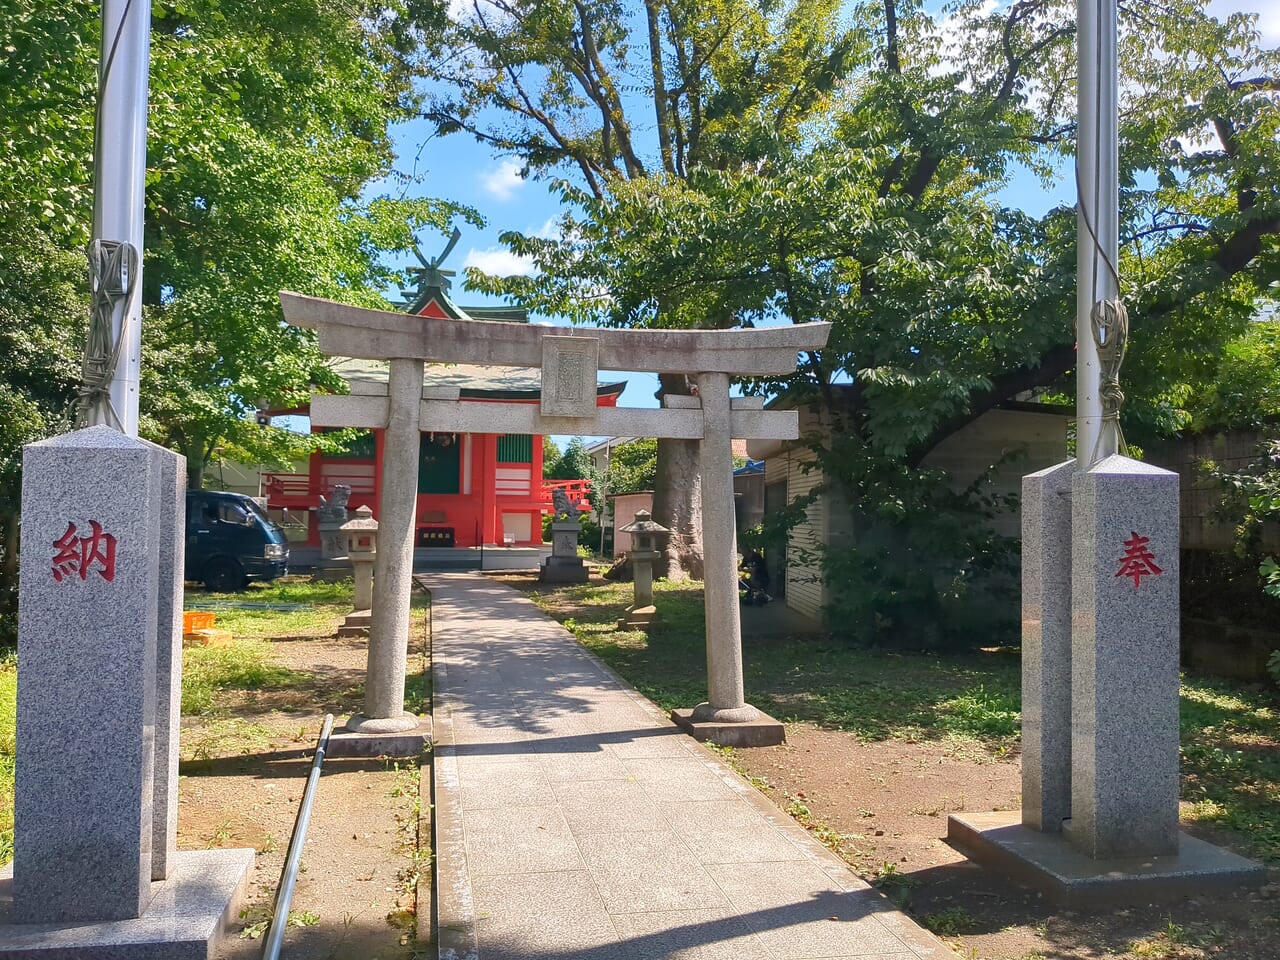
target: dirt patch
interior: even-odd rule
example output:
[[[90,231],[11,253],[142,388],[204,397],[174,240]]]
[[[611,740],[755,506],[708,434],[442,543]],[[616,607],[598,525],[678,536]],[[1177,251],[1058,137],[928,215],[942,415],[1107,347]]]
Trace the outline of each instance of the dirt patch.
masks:
[[[786,745],[735,752],[736,764],[779,805],[840,853],[863,878],[877,883],[912,916],[948,941],[965,960],[1063,960],[1081,958],[1229,958],[1233,960],[1277,960],[1280,956],[1280,875],[1273,869],[1269,888],[1228,898],[1196,898],[1176,904],[1093,913],[1055,911],[1038,896],[970,863],[944,843],[947,813],[1017,809],[1021,787],[1018,757],[995,757],[968,741],[860,742],[854,735],[803,724],[788,724]],[[1230,846],[1234,838],[1219,831],[1207,839]]]
[[[220,693],[215,716],[183,720],[179,795],[179,846],[184,849],[252,847],[256,854],[247,909],[240,923],[247,934],[262,934],[273,901],[324,714],[332,712],[339,724],[356,708],[362,695],[365,666],[364,640],[299,638],[272,642],[272,660],[303,677],[285,689]],[[324,765],[292,905],[284,955],[301,960],[356,958],[400,960],[414,956],[414,885],[418,864],[417,767],[388,760],[328,759]],[[261,955],[261,940],[245,936],[231,940],[220,955],[225,960],[244,960]],[[422,837],[422,851],[429,850],[429,837]]]

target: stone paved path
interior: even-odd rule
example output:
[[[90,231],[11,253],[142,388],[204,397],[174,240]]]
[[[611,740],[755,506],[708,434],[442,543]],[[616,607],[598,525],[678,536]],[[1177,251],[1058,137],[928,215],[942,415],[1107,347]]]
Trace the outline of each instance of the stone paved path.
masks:
[[[432,596],[434,689],[437,892],[440,958],[491,960],[802,960],[851,957],[897,960],[953,957],[945,946],[897,910],[711,753],[681,733],[653,706],[580,647],[567,631],[513,589],[470,573],[423,576]]]

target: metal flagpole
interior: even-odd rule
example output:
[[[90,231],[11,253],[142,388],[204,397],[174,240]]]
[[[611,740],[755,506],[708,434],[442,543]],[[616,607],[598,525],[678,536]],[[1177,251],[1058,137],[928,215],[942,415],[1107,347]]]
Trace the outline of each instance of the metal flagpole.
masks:
[[[81,390],[80,423],[87,425],[105,424],[132,436],[137,436],[141,332],[141,278],[150,30],[150,3],[146,0],[104,0],[95,151],[93,238],[89,249],[92,308]]]
[[[1077,0],[1078,118],[1076,170],[1078,194],[1077,237],[1077,303],[1076,326],[1077,358],[1077,459],[1087,468],[1094,455],[1116,451],[1100,449],[1098,442],[1104,416],[1100,386],[1101,374],[1099,358],[1091,321],[1094,304],[1119,300],[1118,256],[1118,153],[1117,0]]]

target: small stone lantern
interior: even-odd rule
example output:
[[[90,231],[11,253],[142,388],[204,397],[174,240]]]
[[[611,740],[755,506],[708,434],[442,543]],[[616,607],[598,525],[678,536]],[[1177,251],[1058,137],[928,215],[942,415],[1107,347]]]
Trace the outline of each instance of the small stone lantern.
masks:
[[[656,616],[656,609],[653,603],[653,561],[662,556],[657,539],[667,536],[671,531],[652,520],[649,511],[639,510],[631,523],[621,528],[621,531],[632,535],[632,548],[629,554],[633,573],[634,589],[634,602],[617,624],[619,629],[634,628],[647,628]]]
[[[376,554],[378,522],[373,517],[371,508],[367,505],[362,505],[354,511],[354,518],[341,525],[340,531],[348,558],[353,567],[354,593],[354,612],[346,618],[341,635],[353,635],[364,632],[369,625],[373,600],[373,570]]]

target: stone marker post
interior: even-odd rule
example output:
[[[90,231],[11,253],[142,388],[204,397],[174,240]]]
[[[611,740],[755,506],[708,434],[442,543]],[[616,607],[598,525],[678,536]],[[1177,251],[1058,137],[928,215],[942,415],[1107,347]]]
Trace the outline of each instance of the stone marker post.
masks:
[[[1115,454],[1073,477],[1072,793],[1069,838],[1072,845],[1093,859],[1156,856],[1178,852],[1179,724],[1179,475]]]
[[[1022,545],[1022,825],[1040,831],[1058,833],[1071,812],[1071,485],[1077,462],[1071,460],[1023,477],[1021,506]]]
[[[417,728],[420,719],[404,710],[404,684],[406,679],[419,461],[423,360],[395,358],[390,360],[388,416],[381,474],[379,544],[374,568],[380,601],[372,610],[364,711],[348,720],[347,729],[360,733],[397,733]]]
[[[18,716],[15,804],[14,916],[21,923],[128,919],[141,916],[152,900],[156,712],[157,614],[162,535],[156,505],[166,501],[163,461],[158,449],[102,425],[27,446],[24,455],[22,503],[23,557],[20,576]]]
[[[158,501],[159,565],[158,577],[156,671],[156,721],[154,773],[152,852],[152,881],[164,880],[172,874],[177,851],[178,782],[182,651],[183,633],[182,624],[185,558],[185,494],[187,483],[186,458],[161,446],[148,443],[160,464],[160,497]]]
[[[321,543],[321,559],[330,560],[340,557],[345,553],[345,547],[341,533],[341,527],[348,519],[347,505],[351,494],[351,486],[344,484],[335,484],[331,489],[329,497],[321,497],[321,504],[316,511],[317,527]]]

